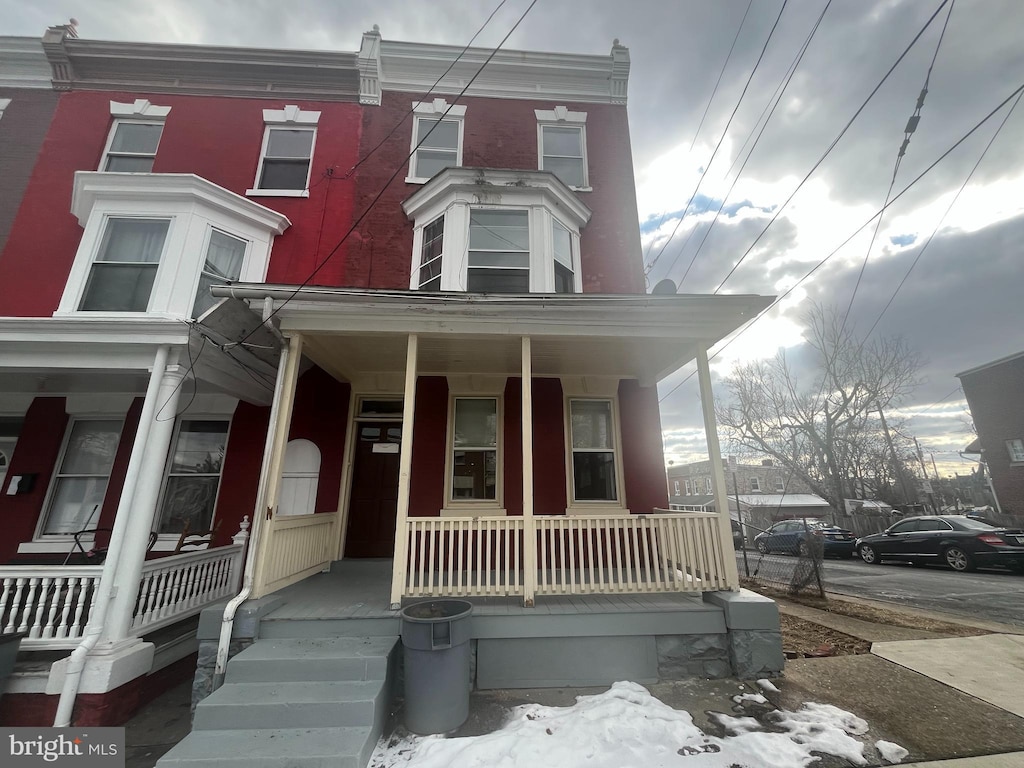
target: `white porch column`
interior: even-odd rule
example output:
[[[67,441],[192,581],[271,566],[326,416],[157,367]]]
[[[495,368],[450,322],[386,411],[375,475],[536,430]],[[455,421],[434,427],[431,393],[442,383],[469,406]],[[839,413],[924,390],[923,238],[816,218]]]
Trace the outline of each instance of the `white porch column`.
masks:
[[[402,435],[401,443],[393,570],[393,577],[390,602],[392,609],[400,608],[407,571],[408,547],[409,540],[407,526],[410,501],[411,462],[412,457],[418,358],[418,336],[411,333],[408,337],[404,392]]]
[[[524,606],[533,606],[537,580],[537,542],[533,512],[534,506],[532,376],[531,338],[523,336],[522,341],[521,431],[522,437],[523,523],[524,527],[523,561],[524,569]]]
[[[259,515],[264,525],[254,527],[254,531],[260,532],[251,546],[256,546],[252,598],[263,597],[269,559],[273,550],[273,517],[278,501],[284,455],[288,440],[302,353],[303,337],[297,334],[288,338],[287,358],[284,362],[275,391],[272,411],[274,418],[269,424],[262,471],[257,496],[258,507],[254,510],[254,516]]]
[[[113,581],[113,590],[106,623],[100,641],[114,643],[127,637],[132,623],[143,565],[154,525],[167,456],[173,434],[179,400],[186,371],[184,367],[176,365],[167,367],[159,383],[154,403],[145,402],[138,429],[144,445],[133,495],[126,486],[116,513],[119,520],[124,514],[127,520]],[[133,448],[131,462],[136,458],[136,444]]]
[[[733,591],[739,589],[739,581],[737,563],[731,547],[726,547],[726,543],[731,541],[731,527],[724,470],[722,461],[715,414],[710,372],[706,345],[699,344],[696,357],[700,396],[711,468],[713,493],[718,514],[718,521],[722,546],[718,556],[722,560],[727,583]]]

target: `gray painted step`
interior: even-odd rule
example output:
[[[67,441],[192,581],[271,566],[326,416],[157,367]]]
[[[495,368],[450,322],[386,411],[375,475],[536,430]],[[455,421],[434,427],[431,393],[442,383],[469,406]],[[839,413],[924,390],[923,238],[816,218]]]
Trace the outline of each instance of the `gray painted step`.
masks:
[[[401,633],[401,622],[399,618],[389,618],[343,619],[312,619],[306,620],[262,618],[259,627],[259,636],[261,640],[267,638],[355,637],[395,637]]]
[[[232,658],[227,668],[226,683],[263,682],[339,681],[385,680],[387,673],[389,656],[398,640],[394,637],[336,637],[331,638],[279,639],[262,639]]]
[[[387,706],[386,684],[383,680],[363,681],[293,682],[266,682],[225,684],[197,705],[193,726],[194,730],[216,730],[272,728],[306,728],[374,725],[375,715]]]
[[[160,768],[218,768],[222,767],[261,768],[365,768],[377,740],[369,727],[349,727],[345,728],[314,728],[247,730],[214,730],[194,732],[168,752],[159,762]]]

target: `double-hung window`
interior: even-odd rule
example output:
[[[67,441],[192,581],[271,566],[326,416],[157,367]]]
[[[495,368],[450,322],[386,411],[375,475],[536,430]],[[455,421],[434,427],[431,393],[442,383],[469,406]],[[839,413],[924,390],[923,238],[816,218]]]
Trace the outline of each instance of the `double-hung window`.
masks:
[[[265,129],[256,177],[255,188],[246,191],[248,195],[291,196],[308,196],[308,190],[318,122],[321,113],[317,111],[304,111],[295,105],[288,105],[282,110],[263,110]]]
[[[775,477],[775,491],[778,493],[784,493],[785,489],[785,484],[784,480],[781,476]]]
[[[713,493],[712,481],[711,477],[704,478],[705,482],[705,495],[709,495]]]
[[[750,477],[750,488],[751,492],[760,492],[761,488],[760,487],[759,478],[755,477]]]
[[[605,399],[571,399],[570,404],[570,426],[572,451],[573,501],[618,501],[615,435],[612,401]]]
[[[410,176],[428,180],[446,167],[455,167],[460,164],[461,120],[417,117],[415,122],[416,128],[414,139],[415,152],[411,163]]]
[[[570,111],[564,106],[558,106],[551,110],[534,110],[538,121],[539,168],[553,173],[568,186],[578,190],[590,190],[586,146],[586,133],[585,126],[587,113]]]
[[[556,219],[552,218],[554,285],[555,293],[576,293],[573,251],[574,245],[574,239],[571,232]]]
[[[692,485],[691,480],[687,479],[685,482],[685,495],[688,496],[692,495],[693,486]]]
[[[418,289],[426,291],[440,291],[442,274],[445,218],[441,216],[424,227],[422,235],[418,284]]]
[[[471,292],[514,293],[530,293],[530,249],[529,212],[525,210],[507,210],[473,209],[470,214],[467,277],[467,290]]]
[[[121,420],[74,420],[70,427],[60,462],[51,487],[51,494],[41,533],[45,535],[56,534],[70,534],[97,526],[104,498],[119,442],[122,425]]]
[[[126,120],[116,120],[112,129],[101,170],[111,172],[151,173],[155,157],[164,127],[162,122],[142,122]]]
[[[493,501],[497,499],[498,474],[498,397],[455,397],[453,407],[450,473],[450,500]]]
[[[679,497],[680,493],[680,480],[674,480],[673,485],[674,495]]]
[[[239,280],[248,242],[215,229],[211,233],[206,252],[204,264],[201,271],[192,317],[198,318],[218,301],[210,293],[210,286],[227,284]]]
[[[186,527],[190,532],[211,530],[228,436],[228,421],[189,419],[179,421],[167,470],[160,510],[158,532],[162,534],[181,533]]]
[[[91,266],[88,280],[79,308],[83,311],[142,312],[147,310],[169,227],[169,221],[165,219],[109,218],[106,223],[99,249]]]

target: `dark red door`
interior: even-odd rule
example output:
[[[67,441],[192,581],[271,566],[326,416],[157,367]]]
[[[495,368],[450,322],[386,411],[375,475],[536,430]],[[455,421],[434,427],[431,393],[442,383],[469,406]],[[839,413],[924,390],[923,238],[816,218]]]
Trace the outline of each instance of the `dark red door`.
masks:
[[[354,467],[347,532],[344,557],[393,557],[396,521],[401,434],[402,426],[393,422],[358,422]]]

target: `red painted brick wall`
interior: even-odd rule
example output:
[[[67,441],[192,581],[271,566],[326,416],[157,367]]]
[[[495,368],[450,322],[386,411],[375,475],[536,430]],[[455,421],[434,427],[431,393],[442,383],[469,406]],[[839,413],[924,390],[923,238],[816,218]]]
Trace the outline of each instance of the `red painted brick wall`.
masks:
[[[663,446],[656,387],[642,387],[634,380],[622,380],[619,387],[619,398],[624,478],[627,505],[632,513],[650,514],[654,508],[667,508],[667,494],[663,460]]]
[[[315,512],[338,511],[339,495],[350,394],[350,386],[339,382],[317,367],[313,367],[299,378],[297,388],[289,439],[307,439],[316,444],[321,453],[321,466]]]
[[[1005,441],[1024,438],[1024,356],[999,364],[960,378],[991,474],[994,487],[1004,513],[1024,516],[1024,463],[1011,463]]]
[[[535,515],[564,515],[567,506],[566,489],[566,444],[564,432],[564,409],[561,383],[558,379],[538,378],[533,380],[534,444],[534,485],[535,489],[534,510]]]
[[[28,89],[0,88],[0,99],[12,99],[0,119],[0,252],[2,252],[57,104],[58,94],[48,89]],[[0,302],[0,315],[6,314]]]
[[[593,191],[577,193],[594,215],[581,234],[582,275],[585,292],[644,293],[639,229],[626,106],[566,103],[570,110],[588,112],[586,127],[589,176]],[[419,185],[404,183],[407,172],[405,160],[411,148],[412,117],[406,117],[414,100],[422,99],[422,94],[384,93],[382,106],[364,108],[360,156],[370,153],[405,116],[405,121],[357,173],[355,216],[366,210],[397,167],[403,170],[360,224],[350,241],[347,284],[355,286],[400,289],[408,288],[412,254],[412,227],[401,208],[401,202],[419,189]],[[533,170],[538,169],[538,145],[535,109],[550,109],[565,102],[480,98],[460,99],[466,106],[463,166]]]
[[[411,491],[409,517],[437,516],[444,500],[444,491],[448,387],[446,377],[420,377],[417,382],[414,425],[410,431],[407,424],[402,439],[414,439],[410,483]]]
[[[254,185],[264,130],[262,109],[283,107],[286,101],[131,93],[82,92],[63,93],[6,245],[0,257],[0,314],[18,316],[48,316],[56,309],[83,230],[69,211],[75,170],[97,170],[111,125],[109,101],[128,102],[148,97],[154,104],[171,107],[152,170],[159,173],[194,173],[241,195]],[[355,161],[359,138],[361,107],[357,104],[301,101],[301,109],[321,111],[311,173],[309,198],[260,197],[251,199],[288,216],[293,224],[275,243],[267,279],[272,282],[301,283],[350,227],[354,182],[343,177]],[[345,285],[345,246],[311,282],[320,285]]]

